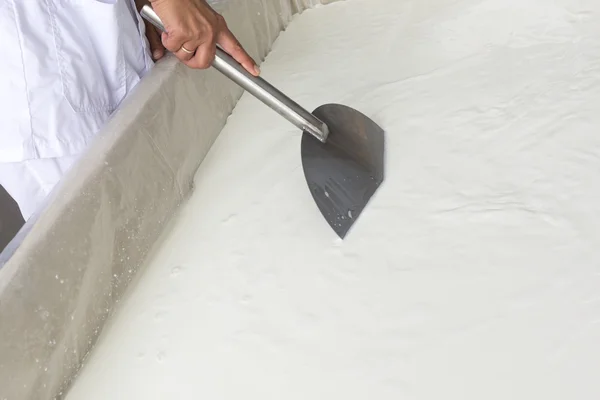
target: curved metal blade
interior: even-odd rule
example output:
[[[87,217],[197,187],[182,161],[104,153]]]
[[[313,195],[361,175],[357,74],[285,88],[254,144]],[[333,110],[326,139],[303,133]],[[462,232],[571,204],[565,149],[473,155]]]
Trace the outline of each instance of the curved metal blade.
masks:
[[[309,133],[304,131],[301,144],[301,155],[304,172],[309,188],[318,207],[329,224],[340,238],[344,238],[384,179],[384,131],[374,122],[363,114],[349,107],[337,104],[326,104],[316,109],[313,114],[328,125],[330,132],[326,143],[322,143]]]

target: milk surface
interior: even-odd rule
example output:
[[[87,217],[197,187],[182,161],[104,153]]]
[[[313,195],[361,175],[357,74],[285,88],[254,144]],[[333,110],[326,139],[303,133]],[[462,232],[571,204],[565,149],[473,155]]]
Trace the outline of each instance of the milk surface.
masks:
[[[147,268],[113,316],[69,394],[67,400],[232,399],[317,399],[596,400],[600,398],[600,33],[600,3],[595,0],[347,0],[303,13],[280,35],[262,68],[263,77],[310,110],[324,103],[341,103],[362,111],[386,130],[386,179],[344,241],[339,240],[318,211],[305,183],[300,158],[300,131],[246,93],[196,175],[194,193],[163,238]]]

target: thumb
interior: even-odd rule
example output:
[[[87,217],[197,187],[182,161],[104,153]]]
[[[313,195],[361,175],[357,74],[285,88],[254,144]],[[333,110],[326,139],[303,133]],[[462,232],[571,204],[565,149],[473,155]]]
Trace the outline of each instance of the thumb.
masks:
[[[163,57],[165,53],[165,48],[161,40],[161,36],[155,27],[146,21],[145,23],[146,27],[146,36],[148,40],[153,60],[157,61]]]
[[[231,56],[249,72],[255,76],[259,76],[260,71],[255,61],[251,57],[243,48],[239,42],[228,28],[225,27],[218,35],[217,42],[223,49],[226,52]]]

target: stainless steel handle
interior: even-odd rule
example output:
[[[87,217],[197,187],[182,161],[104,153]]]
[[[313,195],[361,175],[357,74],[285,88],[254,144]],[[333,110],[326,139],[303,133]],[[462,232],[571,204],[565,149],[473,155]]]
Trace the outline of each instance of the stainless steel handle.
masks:
[[[215,61],[214,59],[212,66],[251,94],[300,129],[311,134],[322,142],[326,142],[329,133],[329,129],[325,123],[303,108],[269,83],[260,77],[255,77],[247,71],[229,55],[217,46]],[[141,15],[160,30],[165,31],[164,25],[158,16],[149,5],[144,5],[141,11]]]

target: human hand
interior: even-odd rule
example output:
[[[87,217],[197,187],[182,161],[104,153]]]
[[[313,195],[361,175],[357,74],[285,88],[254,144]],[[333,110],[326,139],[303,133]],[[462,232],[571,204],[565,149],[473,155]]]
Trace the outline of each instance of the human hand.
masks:
[[[165,27],[166,33],[162,33],[162,44],[186,65],[191,68],[204,69],[210,67],[215,57],[217,44],[253,75],[257,76],[259,72],[255,62],[242,47],[239,42],[228,28],[223,17],[212,9],[205,0],[149,0],[153,8]]]

